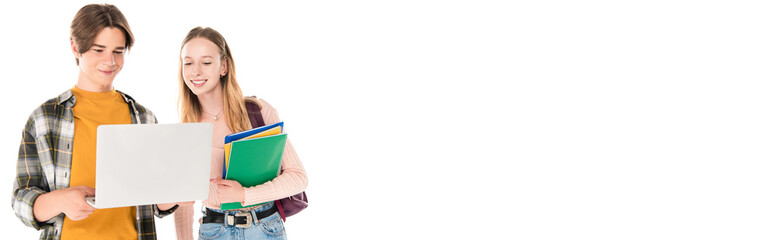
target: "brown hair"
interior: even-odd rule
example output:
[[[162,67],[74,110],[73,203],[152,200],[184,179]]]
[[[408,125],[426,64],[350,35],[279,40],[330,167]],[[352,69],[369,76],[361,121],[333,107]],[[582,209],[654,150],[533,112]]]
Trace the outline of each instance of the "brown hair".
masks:
[[[78,48],[77,51],[82,54],[89,50],[93,45],[97,34],[104,28],[109,27],[121,29],[124,33],[126,39],[126,43],[125,47],[129,50],[133,44],[134,37],[126,19],[119,9],[116,6],[108,4],[89,4],[80,9],[75,16],[71,24],[70,31],[70,40],[75,42]],[[76,64],[79,65],[79,61],[76,57]]]
[[[223,111],[227,125],[234,133],[251,129],[250,121],[245,106],[246,101],[236,80],[234,61],[229,47],[224,37],[217,31],[208,27],[204,28],[200,27],[196,27],[189,31],[182,43],[178,74],[179,86],[179,97],[178,101],[180,117],[183,122],[198,122],[202,114],[201,105],[197,97],[186,85],[183,73],[182,48],[192,39],[201,37],[210,41],[218,47],[221,61],[227,61],[227,70],[226,75],[221,77],[219,83],[222,87],[223,103]]]

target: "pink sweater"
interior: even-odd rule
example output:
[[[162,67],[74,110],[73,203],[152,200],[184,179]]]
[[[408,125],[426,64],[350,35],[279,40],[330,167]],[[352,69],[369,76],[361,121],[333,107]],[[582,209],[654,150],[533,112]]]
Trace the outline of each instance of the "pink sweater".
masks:
[[[288,139],[284,152],[281,165],[282,173],[271,181],[257,186],[244,188],[245,192],[244,205],[250,205],[283,198],[299,193],[305,190],[307,185],[307,177],[304,169],[290,141]],[[193,240],[193,204],[186,204],[179,207],[174,214],[176,230],[178,239],[185,240]],[[219,178],[222,173],[223,167],[222,159],[224,154],[222,136],[233,133],[226,127],[221,127],[215,126],[213,136],[220,139],[213,139],[213,150],[211,170],[211,178]],[[263,99],[259,99],[260,106],[262,107],[261,111],[265,124],[268,125],[280,122],[277,111]],[[211,183],[209,198],[203,202],[203,205],[209,208],[220,209],[220,204],[215,193],[215,185]]]

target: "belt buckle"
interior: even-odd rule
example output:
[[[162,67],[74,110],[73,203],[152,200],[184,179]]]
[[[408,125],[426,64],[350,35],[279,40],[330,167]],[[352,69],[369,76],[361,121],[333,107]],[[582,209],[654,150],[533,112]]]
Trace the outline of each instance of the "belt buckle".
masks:
[[[253,221],[252,216],[250,212],[238,212],[233,215],[228,215],[227,219],[227,223],[228,225],[232,225],[239,228],[247,228],[251,227]],[[235,218],[238,217],[245,217],[246,221],[246,223],[242,224],[235,224]]]

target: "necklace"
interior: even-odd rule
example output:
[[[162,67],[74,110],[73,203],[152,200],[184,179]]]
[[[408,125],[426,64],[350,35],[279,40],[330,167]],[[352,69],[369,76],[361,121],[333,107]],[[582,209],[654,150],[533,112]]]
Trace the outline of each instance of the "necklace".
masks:
[[[208,112],[207,112],[202,109],[202,112],[207,113],[209,115],[213,116],[213,120],[215,121],[218,120],[218,116],[222,113],[223,109],[222,107],[221,110],[216,114],[212,114]]]

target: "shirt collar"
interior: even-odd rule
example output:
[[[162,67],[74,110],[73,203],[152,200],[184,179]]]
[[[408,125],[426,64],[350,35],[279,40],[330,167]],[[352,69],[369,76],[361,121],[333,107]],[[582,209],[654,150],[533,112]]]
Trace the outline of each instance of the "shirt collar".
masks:
[[[65,105],[67,107],[71,107],[74,105],[75,101],[75,99],[70,89],[68,89],[68,90],[64,92],[57,97],[57,104],[61,105]]]
[[[57,97],[57,104],[61,105],[65,105],[65,107],[70,107],[74,106],[76,100],[70,89],[68,89],[68,90],[64,92]],[[120,91],[116,90],[123,98],[127,103],[134,102],[134,99],[130,96]]]

